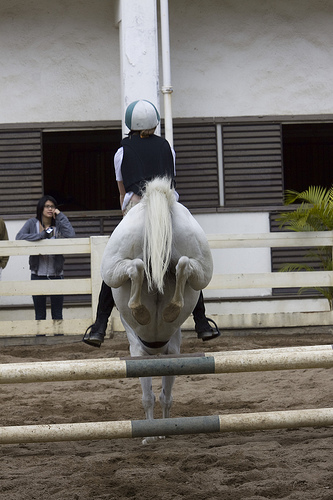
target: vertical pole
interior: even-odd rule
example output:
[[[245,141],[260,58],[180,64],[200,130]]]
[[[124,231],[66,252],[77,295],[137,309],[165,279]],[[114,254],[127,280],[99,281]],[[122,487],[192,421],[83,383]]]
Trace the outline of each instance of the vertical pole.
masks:
[[[157,9],[156,0],[119,0],[117,5],[116,16],[116,23],[119,29],[120,62],[121,76],[121,83],[122,117],[124,117],[125,111],[128,105],[135,100],[146,99],[150,101],[159,109],[159,86],[158,53],[157,14]],[[123,135],[129,132],[123,121]]]
[[[173,147],[173,135],[172,112],[172,102],[171,95],[173,91],[171,83],[170,45],[169,28],[168,0],[160,0],[161,33],[162,64],[163,74],[163,84],[161,89],[164,99],[164,107],[165,129],[165,137],[168,141],[171,147]]]

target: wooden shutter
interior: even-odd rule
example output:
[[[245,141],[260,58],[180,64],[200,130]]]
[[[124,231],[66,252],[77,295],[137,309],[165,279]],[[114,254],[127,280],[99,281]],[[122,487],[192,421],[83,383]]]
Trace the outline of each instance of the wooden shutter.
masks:
[[[176,152],[176,188],[180,196],[180,202],[189,208],[215,208],[219,206],[219,194],[218,175],[217,152],[216,129],[215,124],[176,124],[174,127],[174,148]]]
[[[33,130],[31,131],[0,131],[0,214],[4,215],[8,214],[12,215],[16,214],[35,213],[37,203],[42,194],[42,175],[41,152],[41,135],[40,131]]]
[[[277,124],[266,124],[246,124],[224,125],[222,129],[223,156],[225,207],[249,207],[281,205],[283,201],[281,125]]]

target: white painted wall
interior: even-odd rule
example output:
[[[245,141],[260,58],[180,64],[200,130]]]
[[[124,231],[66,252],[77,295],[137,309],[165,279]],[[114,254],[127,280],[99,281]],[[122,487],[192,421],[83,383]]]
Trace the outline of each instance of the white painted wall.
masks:
[[[318,0],[246,0],[169,0],[172,74],[174,116],[181,117],[223,116],[238,116],[326,114],[333,113],[333,97],[331,89],[333,74],[333,32],[332,28],[333,2]]]
[[[333,34],[331,23],[333,12],[333,2],[320,0],[246,0],[169,0],[171,55],[171,76],[173,89],[173,117],[207,117],[326,114],[333,113],[333,99],[331,89],[333,74],[332,56]],[[115,22],[118,0],[44,0],[1,0],[0,5],[0,123],[11,123],[101,120],[118,120],[122,119],[121,90],[124,83],[120,68],[119,32]],[[153,53],[151,45],[156,38],[154,33],[143,34],[139,13],[135,12],[138,29],[127,29],[126,42],[138,54]],[[153,1],[125,0],[132,6],[151,7]],[[138,88],[147,76],[136,69],[128,78],[136,77]]]
[[[121,113],[118,29],[114,25],[114,1],[110,0],[46,0],[42,2],[38,0],[1,0],[0,5],[0,80],[1,84],[0,101],[0,123],[102,120],[120,119]]]

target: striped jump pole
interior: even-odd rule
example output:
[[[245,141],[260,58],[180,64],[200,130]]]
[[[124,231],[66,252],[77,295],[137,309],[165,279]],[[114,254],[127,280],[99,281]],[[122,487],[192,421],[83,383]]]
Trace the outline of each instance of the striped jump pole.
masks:
[[[209,433],[250,431],[302,427],[325,427],[333,425],[333,408],[268,412],[190,417],[149,420],[103,422],[40,425],[0,427],[0,444],[10,444],[69,441],[92,440],[162,436]]]
[[[74,360],[47,362],[17,363],[5,364],[0,365],[0,384],[37,382],[126,378],[181,375],[210,374],[247,372],[320,368],[333,368],[333,349],[323,350],[292,352],[272,352],[248,353],[229,355],[219,355],[195,357],[155,357],[124,359],[101,359],[90,362],[83,360]]]
[[[224,356],[246,354],[274,353],[282,352],[281,353],[295,352],[316,351],[324,351],[322,350],[333,351],[333,344],[325,344],[323,345],[304,346],[284,347],[271,348],[257,349],[239,350],[231,351],[207,352],[204,354],[206,357],[213,356]]]

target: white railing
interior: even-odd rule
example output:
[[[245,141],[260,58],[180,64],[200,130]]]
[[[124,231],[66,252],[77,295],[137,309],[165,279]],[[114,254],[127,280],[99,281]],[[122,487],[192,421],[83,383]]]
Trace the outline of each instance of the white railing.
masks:
[[[291,247],[333,247],[333,231],[324,231],[322,232],[288,232],[256,234],[222,235],[208,235],[207,237],[211,248],[219,249],[232,248],[275,248],[280,247],[284,248]],[[282,273],[275,273],[231,274],[215,275],[212,280],[207,289],[263,288],[296,287],[312,287],[317,286],[322,287],[333,286],[333,271],[312,271],[312,272]]]
[[[108,236],[95,236],[88,238],[46,240],[36,243],[24,241],[0,241],[0,255],[15,256],[19,255],[58,254],[90,254],[91,260],[91,277],[83,279],[70,279],[46,281],[0,281],[0,295],[13,296],[18,295],[91,294],[92,298],[92,317],[87,320],[79,319],[67,319],[60,321],[47,320],[43,321],[28,320],[20,321],[0,321],[0,336],[20,336],[42,334],[50,335],[55,334],[78,334],[83,332],[88,325],[92,323],[96,311],[101,282],[100,269],[103,252],[108,240]],[[315,271],[311,272],[283,273],[259,273],[214,275],[207,289],[213,290],[230,289],[297,287],[333,286],[333,271]],[[309,247],[333,246],[333,231],[300,233],[290,232],[254,234],[229,234],[207,235],[211,249],[244,248]]]
[[[103,252],[109,237],[105,236],[94,236],[87,238],[60,239],[56,240],[43,240],[38,242],[18,241],[0,241],[0,255],[16,256],[29,255],[66,254],[89,254],[91,261],[91,278],[38,281],[0,281],[0,296],[53,295],[70,295],[91,294],[91,319],[73,319],[36,321],[34,320],[0,321],[0,337],[37,335],[82,334],[93,321],[96,312],[101,282],[100,270]]]

